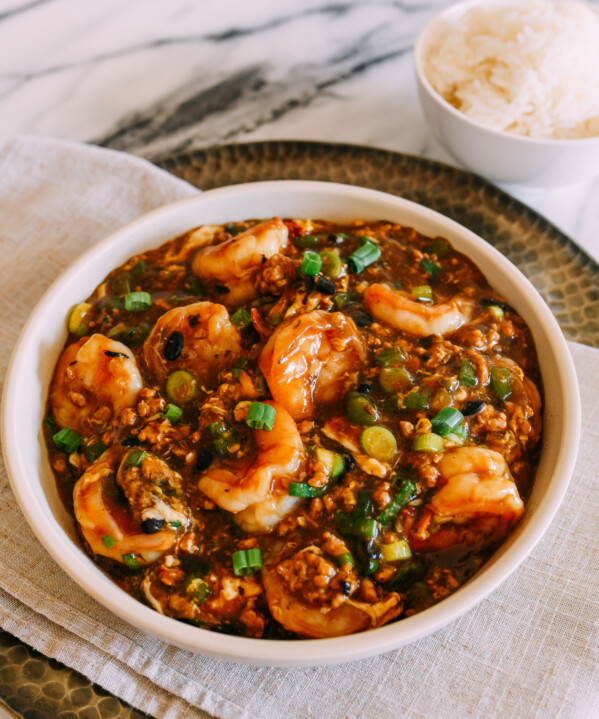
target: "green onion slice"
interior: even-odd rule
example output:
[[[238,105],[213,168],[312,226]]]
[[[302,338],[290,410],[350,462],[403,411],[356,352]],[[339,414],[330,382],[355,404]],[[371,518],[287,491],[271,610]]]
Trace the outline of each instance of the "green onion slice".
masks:
[[[101,540],[104,545],[108,550],[117,544],[117,540],[112,537],[111,535],[107,534],[105,534],[102,538]]]
[[[138,311],[146,309],[151,306],[151,295],[147,292],[140,291],[138,292],[131,292],[125,295],[124,299],[125,309],[129,311]]]
[[[383,367],[379,374],[378,380],[381,387],[387,394],[392,394],[409,389],[413,383],[413,378],[405,368],[401,367]]]
[[[146,455],[146,451],[131,451],[127,456],[125,462],[125,466],[134,466],[139,467]]]
[[[478,378],[476,370],[474,366],[470,361],[466,359],[462,359],[460,365],[459,380],[461,384],[472,387],[472,386],[476,386],[478,382]]]
[[[442,437],[434,433],[428,433],[417,436],[414,440],[412,447],[414,451],[428,452],[432,453],[441,452],[444,450],[445,443]]]
[[[140,565],[136,559],[134,554],[123,554],[122,559],[125,564],[129,569],[136,570],[140,569]]]
[[[403,407],[408,409],[425,410],[429,409],[429,399],[430,393],[428,388],[423,388],[419,391],[412,391],[405,396],[403,400]]]
[[[254,429],[271,431],[273,429],[276,413],[275,408],[270,405],[260,402],[251,402],[246,419],[246,423],[250,428]]]
[[[174,404],[168,403],[163,413],[163,417],[171,422],[171,424],[176,424],[180,419],[182,415],[183,411],[180,407]]]
[[[393,521],[399,512],[416,494],[416,488],[414,484],[411,480],[406,478],[402,482],[398,491],[394,498],[381,513],[377,519],[381,524],[388,524]]]
[[[342,512],[337,512],[335,515],[336,521],[338,522],[340,531],[343,534],[371,538],[376,537],[378,533],[378,523],[374,518],[368,517],[355,517]]]
[[[196,378],[189,372],[185,370],[177,370],[169,375],[166,382],[166,391],[169,398],[178,405],[187,403],[195,397],[198,391],[198,384]]]
[[[188,283],[191,291],[193,295],[197,296],[201,296],[205,295],[205,289],[202,282],[199,278],[191,278]]]
[[[511,373],[507,368],[493,367],[490,372],[491,380],[491,384],[493,389],[500,400],[504,400],[511,395],[512,391],[511,384]]]
[[[420,285],[412,288],[412,294],[415,299],[422,302],[433,302],[433,293],[432,288],[428,285]]]
[[[320,462],[324,463],[328,470],[328,475],[330,479],[334,479],[340,476],[345,471],[345,464],[343,456],[340,454],[322,447],[317,447],[315,451],[316,459]]]
[[[336,556],[334,559],[338,567],[342,567],[348,565],[355,566],[355,561],[352,554],[350,552],[346,552]]]
[[[232,369],[232,374],[233,378],[238,379],[240,378],[241,372],[248,364],[248,358],[240,357],[236,362]]]
[[[317,275],[321,268],[323,261],[319,254],[310,250],[305,250],[300,270],[304,275],[313,276]]]
[[[249,326],[252,322],[251,313],[244,307],[242,307],[237,310],[231,316],[231,321],[240,329],[244,329]]]
[[[354,511],[354,516],[359,518],[370,517],[372,516],[373,508],[372,492],[367,490],[358,492],[356,504]]]
[[[446,435],[455,430],[464,420],[463,414],[458,410],[449,406],[445,406],[431,421],[432,429],[437,434],[442,435]]]
[[[84,447],[83,450],[85,457],[89,464],[91,464],[102,455],[107,448],[105,444],[100,441],[96,441],[91,444]]]
[[[399,346],[393,346],[382,351],[375,355],[374,360],[377,365],[384,367],[400,364],[405,358],[405,354]]]
[[[83,442],[83,438],[75,431],[67,427],[60,430],[55,434],[52,437],[54,443],[58,449],[66,453],[70,454],[77,450]]]
[[[369,557],[366,562],[364,569],[364,575],[371,575],[375,573],[379,570],[380,564],[380,560]]]
[[[320,254],[322,261],[322,266],[321,271],[326,276],[333,279],[338,278],[342,272],[343,266],[343,262],[340,257],[339,254],[331,250],[323,250]]]
[[[381,550],[382,558],[387,562],[398,561],[411,558],[412,554],[409,543],[404,539],[402,539],[391,543],[381,545]]]
[[[328,484],[320,487],[314,487],[304,482],[290,482],[288,489],[288,494],[291,496],[303,498],[315,498],[324,496],[329,487]]]
[[[364,237],[364,242],[362,246],[351,254],[348,260],[351,267],[355,273],[359,273],[381,257],[381,250],[373,241],[366,237]]]
[[[434,239],[423,248],[425,252],[430,255],[435,255],[439,258],[443,258],[450,252],[451,248],[449,241],[444,238],[440,237]]]
[[[351,291],[346,293],[339,293],[333,296],[333,301],[337,310],[341,310],[358,300],[359,296],[355,291]]]
[[[419,264],[432,279],[443,272],[443,271],[440,265],[433,261],[429,259],[425,259]]]
[[[87,322],[84,321],[86,317],[92,308],[91,304],[84,302],[75,305],[69,316],[68,325],[69,332],[83,336],[87,330]]]
[[[372,399],[366,395],[357,391],[349,391],[344,398],[344,406],[347,419],[352,423],[364,426],[374,425],[380,415]]]
[[[360,445],[366,454],[380,461],[391,461],[397,452],[397,442],[395,437],[391,431],[385,427],[375,426],[371,426],[363,430],[360,436]]]
[[[236,576],[244,576],[257,572],[262,566],[262,557],[260,549],[256,548],[244,550],[238,550],[232,555],[233,571]]]
[[[319,243],[319,237],[314,235],[300,235],[293,238],[293,243],[299,247],[304,248],[311,248],[316,247]]]

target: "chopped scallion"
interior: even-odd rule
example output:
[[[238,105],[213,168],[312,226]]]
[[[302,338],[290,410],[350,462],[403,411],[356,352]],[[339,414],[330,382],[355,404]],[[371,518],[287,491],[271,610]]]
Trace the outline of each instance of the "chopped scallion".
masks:
[[[464,417],[460,411],[452,407],[446,406],[431,420],[432,429],[435,433],[443,436],[452,432],[464,421]]]
[[[381,250],[373,241],[366,237],[364,237],[364,242],[361,247],[352,253],[348,259],[349,264],[355,273],[359,273],[381,257]]]
[[[434,433],[428,433],[426,434],[419,435],[414,439],[412,447],[414,451],[428,452],[432,453],[444,451],[445,443],[442,437]]]
[[[351,566],[355,566],[355,561],[352,554],[349,552],[348,552],[338,555],[334,558],[336,563],[338,567],[342,567],[347,565]]]
[[[107,534],[105,534],[102,538],[101,540],[105,547],[108,549],[112,548],[113,546],[117,544],[117,540],[112,537],[111,535]]]
[[[360,436],[360,445],[366,454],[380,461],[391,461],[397,452],[397,442],[395,437],[391,431],[385,427],[375,426],[371,426],[363,430]]]
[[[163,417],[171,422],[171,424],[176,424],[180,419],[182,415],[183,411],[181,408],[176,405],[168,403],[163,413]]]
[[[349,421],[356,424],[364,426],[374,425],[380,415],[372,399],[365,394],[357,391],[349,391],[344,398],[345,414]]]
[[[83,442],[83,438],[75,431],[67,427],[60,430],[52,436],[53,441],[57,448],[62,451],[70,454],[77,450]]]
[[[429,399],[430,393],[428,388],[423,388],[418,391],[412,391],[405,396],[403,400],[403,407],[408,409],[425,410],[429,409]]]
[[[331,250],[323,250],[320,254],[322,261],[322,266],[321,270],[323,274],[330,278],[334,279],[339,277],[343,268],[343,263],[338,253]]]
[[[317,275],[321,268],[323,260],[319,254],[310,250],[305,250],[300,270],[304,275],[313,276]]]
[[[433,261],[429,259],[425,259],[421,261],[420,265],[425,272],[432,278],[433,278],[442,273],[442,269],[440,265]]]
[[[324,463],[328,470],[328,475],[330,479],[334,479],[340,476],[345,471],[345,464],[343,456],[337,452],[321,447],[317,447],[315,451],[315,456],[318,461]]]
[[[500,400],[504,400],[511,395],[512,391],[511,384],[511,373],[507,368],[493,367],[490,372],[491,384],[493,389]]]
[[[196,395],[198,391],[198,384],[196,378],[189,372],[185,370],[177,370],[168,376],[166,383],[166,391],[169,398],[178,405],[185,404],[193,399]]]
[[[414,484],[411,480],[406,478],[402,482],[398,491],[394,498],[381,513],[377,519],[382,524],[387,524],[393,521],[402,507],[410,501],[416,493],[416,488]]]
[[[265,430],[269,431],[273,429],[276,413],[275,408],[270,405],[260,402],[251,402],[246,419],[246,423],[251,429]]]
[[[375,355],[374,360],[377,365],[384,367],[393,366],[401,363],[405,358],[405,354],[399,346],[393,346],[382,351]]]
[[[420,285],[412,288],[412,296],[417,300],[423,302],[433,302],[433,293],[432,288],[428,285]]]
[[[232,374],[233,378],[238,379],[240,378],[241,372],[248,364],[248,358],[240,357],[236,362],[232,369]]]
[[[151,295],[147,292],[140,291],[138,292],[131,292],[125,295],[124,299],[125,309],[129,311],[138,311],[146,309],[151,306]]]
[[[252,322],[251,313],[244,307],[242,307],[237,310],[231,316],[231,321],[240,329],[244,329],[249,326]]]
[[[85,319],[93,305],[83,302],[76,305],[72,310],[69,317],[68,324],[69,332],[83,336],[87,330],[87,323]]]
[[[476,369],[470,361],[466,359],[462,359],[460,365],[459,380],[461,384],[471,387],[476,386],[478,382],[478,379]]]
[[[129,569],[136,570],[140,569],[140,565],[136,559],[134,554],[123,554],[122,557],[124,563]]]
[[[125,461],[125,466],[134,466],[139,467],[146,455],[146,451],[131,451],[128,455]]]
[[[91,444],[84,447],[83,450],[86,459],[89,464],[91,464],[102,455],[107,448],[105,444],[100,441],[96,441]]]
[[[333,301],[337,310],[341,310],[354,302],[356,302],[358,298],[358,294],[353,291],[345,293],[339,293],[334,296]]]
[[[244,550],[238,550],[232,555],[233,571],[236,576],[244,576],[257,572],[262,566],[262,557],[260,549],[256,548]]]
[[[314,487],[304,482],[290,482],[288,489],[288,494],[291,496],[303,498],[315,498],[324,496],[328,489],[328,484],[320,487]]]
[[[383,367],[380,372],[378,378],[380,387],[388,394],[392,394],[409,389],[413,383],[413,378],[405,368],[401,367]]]
[[[382,558],[387,562],[398,561],[411,558],[412,554],[409,543],[404,539],[399,540],[388,544],[381,545],[381,550]]]
[[[202,282],[199,278],[191,278],[188,283],[191,291],[193,295],[198,296],[205,296],[205,289]]]

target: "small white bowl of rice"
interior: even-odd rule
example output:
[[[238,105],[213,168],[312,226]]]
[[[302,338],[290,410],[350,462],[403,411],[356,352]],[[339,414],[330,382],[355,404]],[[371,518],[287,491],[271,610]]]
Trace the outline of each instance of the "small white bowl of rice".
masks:
[[[453,5],[429,22],[419,35],[415,49],[415,62],[420,100],[424,114],[435,136],[461,164],[492,181],[525,184],[532,187],[553,187],[585,182],[599,175],[599,4],[593,5],[575,0],[469,0]]]

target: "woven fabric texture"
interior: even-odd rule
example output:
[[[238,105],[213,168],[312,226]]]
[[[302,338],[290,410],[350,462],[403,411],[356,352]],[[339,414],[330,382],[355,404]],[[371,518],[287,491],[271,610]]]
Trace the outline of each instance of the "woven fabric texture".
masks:
[[[599,390],[599,351],[580,345],[570,344],[582,393],[583,433],[577,465],[567,497],[550,528],[525,563],[486,600],[451,625],[408,647],[371,659],[331,667],[283,669],[243,666],[194,655],[169,645],[126,624],[87,596],[50,558],[34,536],[20,513],[3,469],[0,475],[0,625],[38,650],[73,667],[114,694],[156,717],[195,719],[211,715],[224,719],[270,719],[277,717],[332,719],[418,717],[587,718],[599,716]],[[45,289],[81,252],[123,224],[156,207],[192,194],[197,190],[145,162],[128,155],[63,141],[26,137],[15,139],[0,151],[0,370],[2,378],[22,325]]]

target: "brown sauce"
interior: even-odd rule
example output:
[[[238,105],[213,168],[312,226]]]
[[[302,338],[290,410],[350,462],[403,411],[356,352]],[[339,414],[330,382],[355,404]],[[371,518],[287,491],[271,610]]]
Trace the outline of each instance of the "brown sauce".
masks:
[[[511,488],[525,501],[529,494],[540,447],[540,378],[533,340],[523,320],[489,285],[471,261],[440,238],[428,238],[409,228],[383,221],[340,225],[324,221],[286,220],[288,246],[263,260],[250,274],[256,295],[239,304],[227,300],[240,284],[196,276],[193,259],[205,249],[194,230],[138,256],[111,272],[87,300],[89,306],[65,346],[98,333],[123,344],[138,366],[144,386],[131,404],[116,412],[109,402],[100,403],[83,423],[82,442],[73,452],[59,450],[52,438],[58,431],[54,399],[48,404],[47,445],[61,498],[72,514],[75,483],[92,473],[102,451],[109,448],[115,457],[102,482],[103,505],[131,533],[163,539],[168,547],[149,562],[141,552],[127,551],[128,563],[119,560],[118,541],[101,556],[90,544],[84,527],[79,527],[82,545],[123,589],[166,615],[217,631],[255,637],[288,638],[358,631],[419,612],[456,590],[480,568],[514,526],[520,515],[486,489],[482,504],[443,511],[441,491],[455,481],[443,469],[443,456],[466,457],[468,449],[483,448],[504,457],[512,480],[503,475],[503,490]],[[290,482],[311,487],[313,497],[301,498],[266,531],[251,531],[236,513],[220,507],[201,480],[217,467],[230,472],[234,487],[265,452],[245,420],[248,402],[268,402],[273,396],[260,359],[271,336],[313,312],[343,315],[344,328],[360,337],[361,347],[342,373],[318,389],[318,376],[308,383],[309,394],[328,398],[315,406],[310,416],[297,418],[299,470],[272,479],[271,489],[278,499],[288,495]],[[189,341],[200,315],[186,317],[181,340],[170,331],[155,340],[163,372],[148,364],[147,343],[155,325],[168,311],[202,302],[223,303],[238,327],[239,349],[213,352],[214,369],[197,382],[192,400],[178,403],[167,389],[166,378],[188,365]],[[460,299],[468,316],[457,328],[441,333],[414,333],[389,326],[364,296],[371,285],[382,285],[408,302],[411,312],[422,314]],[[212,246],[233,240],[257,220],[207,230]],[[358,272],[349,259],[367,239],[380,249],[380,256]],[[240,577],[234,572],[233,554],[258,549],[264,571],[255,565]],[[446,406],[461,412],[463,421],[445,435],[432,421]],[[305,250],[321,254],[324,264],[316,278],[301,272]],[[94,390],[67,386],[63,400],[85,408]],[[149,307],[128,310],[134,293],[149,293]],[[368,445],[364,431],[369,427],[385,428],[387,434]],[[286,615],[273,610],[273,598],[282,587]],[[439,438],[436,452],[417,443],[426,434]],[[323,455],[334,462],[328,477],[323,477]],[[109,545],[115,538],[100,528],[98,538]],[[179,408],[182,416],[168,419],[169,404]],[[341,435],[325,429],[336,418]],[[349,345],[334,339],[332,352]],[[389,433],[398,447],[388,454]],[[476,492],[484,485],[477,477]]]

